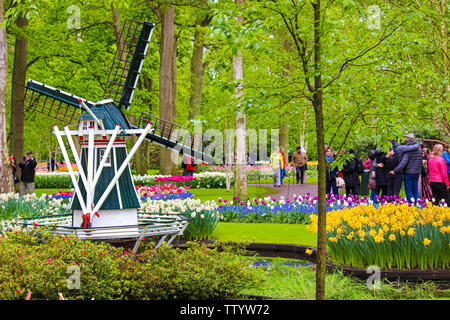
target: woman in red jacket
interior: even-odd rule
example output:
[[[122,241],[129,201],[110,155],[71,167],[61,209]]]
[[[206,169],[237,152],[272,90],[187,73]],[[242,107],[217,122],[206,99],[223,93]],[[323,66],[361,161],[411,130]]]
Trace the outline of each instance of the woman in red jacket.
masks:
[[[438,205],[443,199],[448,204],[448,193],[450,188],[450,184],[449,179],[447,173],[447,166],[444,158],[442,157],[443,153],[443,144],[436,144],[433,149],[433,156],[428,163],[429,179],[433,197],[434,199],[434,204]]]

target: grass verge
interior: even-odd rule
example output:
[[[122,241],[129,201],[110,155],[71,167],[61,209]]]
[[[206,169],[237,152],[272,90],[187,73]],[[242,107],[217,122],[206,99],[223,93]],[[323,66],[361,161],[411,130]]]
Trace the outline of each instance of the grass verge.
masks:
[[[291,244],[295,244],[309,246],[317,246],[317,236],[306,229],[306,225],[298,224],[257,223],[244,223],[220,222],[214,231],[211,237],[221,241],[229,241],[242,242],[249,241],[255,243],[268,243]]]

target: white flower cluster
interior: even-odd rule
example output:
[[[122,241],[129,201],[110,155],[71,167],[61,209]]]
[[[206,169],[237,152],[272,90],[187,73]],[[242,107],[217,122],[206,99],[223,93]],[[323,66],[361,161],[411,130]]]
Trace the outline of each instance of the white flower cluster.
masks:
[[[202,219],[206,213],[210,213],[212,217],[217,216],[223,218],[223,216],[220,216],[217,211],[218,207],[214,200],[210,202],[208,201],[202,204],[200,199],[175,199],[160,201],[162,200],[152,200],[148,199],[141,203],[140,212],[144,214],[158,213],[167,214],[181,214],[186,215],[191,217],[195,217],[199,214]]]

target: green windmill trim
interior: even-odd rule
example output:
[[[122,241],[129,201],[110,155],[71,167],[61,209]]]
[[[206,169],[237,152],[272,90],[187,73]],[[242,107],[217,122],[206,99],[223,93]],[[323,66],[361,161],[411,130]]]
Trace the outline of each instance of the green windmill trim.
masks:
[[[119,124],[122,130],[132,129],[131,125],[121,110],[118,109],[112,101],[107,103],[98,105],[97,104],[90,108],[91,112],[100,120],[102,121],[105,130],[114,130],[117,124]],[[79,121],[90,121],[94,120],[90,114],[87,112],[80,117]],[[118,136],[127,136],[124,130]]]
[[[101,210],[118,210],[134,208],[140,208],[140,204],[137,195],[129,167],[122,173],[122,174],[101,208]],[[114,176],[115,176],[117,170],[124,161],[127,155],[125,147],[116,147],[111,150],[111,166],[105,167],[103,169],[95,189],[94,202],[96,204],[101,197]],[[83,148],[81,155],[81,163],[84,171],[87,172],[87,148]],[[72,199],[71,208],[73,210],[82,210],[76,193]],[[86,200],[86,190],[82,181],[78,178],[78,185],[83,196],[83,199]],[[101,160],[99,152],[95,152],[96,164],[97,168]]]

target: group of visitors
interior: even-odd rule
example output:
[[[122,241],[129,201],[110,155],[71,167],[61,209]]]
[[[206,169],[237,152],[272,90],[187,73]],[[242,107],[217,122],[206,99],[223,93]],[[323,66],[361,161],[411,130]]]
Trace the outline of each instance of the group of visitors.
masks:
[[[371,200],[376,204],[379,196],[399,196],[403,185],[407,200],[413,203],[420,199],[428,199],[436,204],[450,201],[450,159],[449,150],[445,148],[443,144],[434,144],[430,153],[431,146],[425,143],[419,144],[412,133],[406,136],[406,144],[401,144],[396,141],[390,141],[392,146],[386,154],[379,147],[369,152],[367,161],[363,162],[351,149],[348,153],[354,157],[348,157],[347,161],[340,168],[332,165],[337,156],[331,147],[325,146],[327,169],[327,193],[338,195],[338,186],[345,184],[346,194],[359,195],[361,182],[360,176],[365,170],[369,170],[369,179],[368,186],[371,191]],[[347,151],[343,150],[339,154],[346,155]],[[338,183],[341,178],[344,183]]]
[[[15,156],[12,153],[9,158],[14,183],[14,187],[15,185],[20,182],[19,192],[21,196],[24,196],[28,190],[28,194],[33,194],[35,188],[34,183],[35,173],[35,169],[37,165],[37,161],[34,159],[32,151],[28,151],[25,157],[23,157],[22,161],[18,164]],[[17,165],[21,170],[20,179],[19,179],[17,171]]]
[[[283,183],[283,178],[287,176],[286,163],[290,161],[286,161],[285,150],[277,147],[274,151],[270,156],[270,164],[273,170],[273,183],[275,187],[280,187]],[[292,155],[292,160],[291,162],[296,171],[296,184],[305,184],[305,172],[307,169],[307,157],[306,152],[302,151],[302,147],[297,147],[295,152]]]
[[[349,158],[340,168],[334,163],[338,155],[331,147],[325,145],[325,157],[327,165],[326,172],[326,190],[327,194],[333,193],[337,197],[339,194],[338,188],[345,186],[346,194],[360,195],[360,187],[361,183],[360,176],[364,171],[364,165],[362,161],[351,148],[349,151],[343,149],[339,153],[339,155]]]

